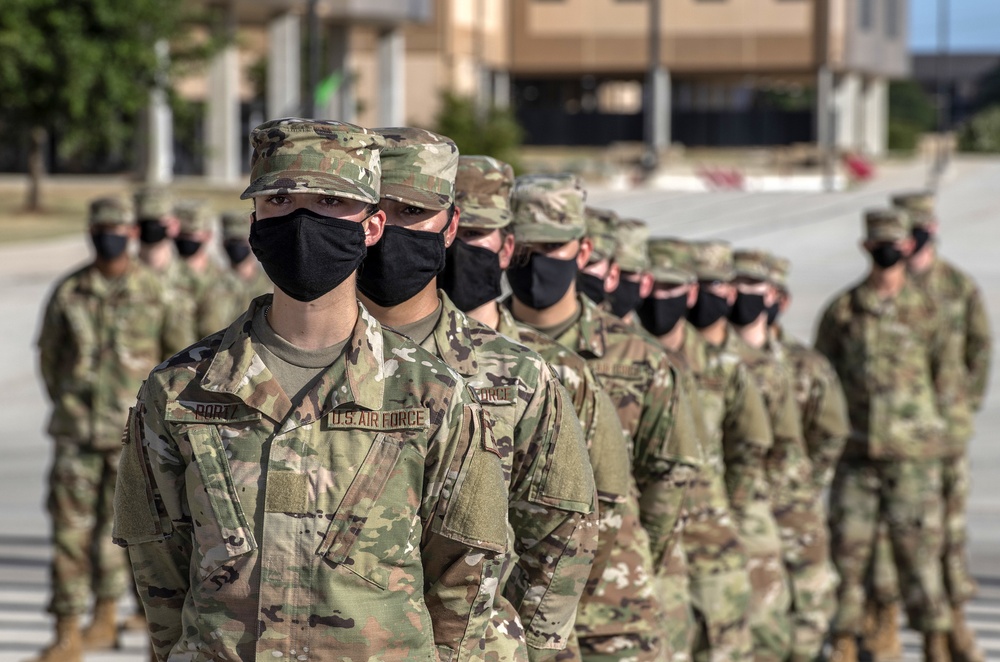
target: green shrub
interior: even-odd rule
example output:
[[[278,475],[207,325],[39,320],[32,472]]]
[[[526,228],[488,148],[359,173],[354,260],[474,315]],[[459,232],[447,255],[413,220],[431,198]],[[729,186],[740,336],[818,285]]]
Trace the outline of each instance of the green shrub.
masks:
[[[913,151],[917,146],[920,137],[923,132],[920,128],[910,123],[900,120],[890,119],[888,126],[888,149],[894,151]]]
[[[446,92],[442,94],[441,109],[435,119],[434,131],[454,140],[462,154],[491,156],[512,165],[516,171],[520,170],[519,151],[523,138],[523,130],[517,121],[512,109],[494,107],[484,112],[478,112],[473,99]]]
[[[958,143],[959,150],[967,152],[994,153],[1000,153],[1000,105],[994,105],[979,112],[964,124],[959,132]]]

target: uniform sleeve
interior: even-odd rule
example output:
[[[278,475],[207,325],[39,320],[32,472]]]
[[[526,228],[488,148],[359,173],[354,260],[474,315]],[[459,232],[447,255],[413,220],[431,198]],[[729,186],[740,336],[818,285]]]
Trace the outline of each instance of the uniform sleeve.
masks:
[[[840,331],[837,324],[831,307],[826,310],[820,320],[815,341],[815,349],[825,356],[838,371]]]
[[[843,451],[850,430],[845,397],[839,379],[828,362],[816,357],[806,408],[803,417],[803,432],[808,453],[812,463],[813,485],[818,493],[830,485],[835,467]]]
[[[581,425],[571,405],[570,397],[544,364],[540,374],[542,387],[535,390],[514,430],[517,437],[516,447],[529,449],[527,466],[515,467],[511,485],[510,522],[513,529],[517,560],[504,594],[520,614],[530,655],[533,649],[564,650],[572,631],[577,607],[593,565],[597,544],[597,517],[594,478]]]
[[[962,359],[964,339],[952,324],[935,324],[932,328],[928,359],[930,366],[938,412],[945,422],[949,433],[953,436],[957,433],[965,438],[971,430],[971,411],[967,394],[967,376]],[[952,444],[967,441],[963,439],[952,439]]]
[[[235,319],[233,312],[234,307],[233,302],[234,297],[242,297],[242,290],[235,294],[229,287],[229,279],[219,277],[206,284],[205,289],[197,304],[197,323],[199,338],[205,337],[228,327]]]
[[[497,630],[491,623],[504,564],[508,562],[507,531],[508,494],[498,447],[489,432],[482,409],[462,384],[443,413],[443,421],[430,439],[425,464],[425,484],[421,510],[424,526],[420,550],[424,576],[424,599],[431,619],[435,640],[441,659],[453,661],[524,658],[526,653],[523,637],[519,632]]]
[[[968,387],[971,406],[978,411],[982,406],[988,382],[992,348],[991,336],[987,312],[979,288],[974,286],[967,300],[966,311],[966,335],[964,353],[964,362],[969,376]]]
[[[43,318],[39,337],[37,343],[39,350],[40,371],[50,400],[56,401],[61,393],[60,384],[61,380],[60,375],[66,370],[66,365],[63,359],[69,336],[67,322],[64,313],[55,295],[48,302]]]
[[[726,414],[723,423],[723,453],[725,468],[725,481],[731,507],[736,514],[742,513],[753,498],[756,490],[765,480],[765,460],[767,452],[773,444],[773,437],[767,410],[761,392],[751,381],[745,366],[739,365],[736,370],[726,392]]]
[[[152,388],[143,387],[135,408],[130,412],[115,493],[115,516],[113,535],[116,543],[127,546],[137,590],[146,614],[152,645],[158,659],[165,661],[182,635],[181,613],[189,587],[189,569],[192,555],[191,518],[186,504],[184,478],[185,464],[164,423],[161,403]]]
[[[772,502],[777,503],[774,498],[783,499],[793,494],[802,495],[799,488],[810,486],[812,478],[812,466],[807,453],[803,439],[799,413],[787,376],[783,372],[775,376],[775,401],[770,415],[774,442],[768,454],[768,484],[772,492]],[[813,495],[812,490],[806,490],[806,494]]]

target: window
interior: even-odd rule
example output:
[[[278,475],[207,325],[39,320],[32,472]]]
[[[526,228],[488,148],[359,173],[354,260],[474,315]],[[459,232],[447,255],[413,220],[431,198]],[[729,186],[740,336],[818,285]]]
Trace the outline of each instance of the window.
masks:
[[[899,21],[899,13],[898,0],[885,0],[885,35],[891,38],[897,38],[900,36]]]
[[[874,0],[858,0],[859,6],[859,27],[863,30],[869,30],[872,28],[874,20],[874,8],[873,4]]]

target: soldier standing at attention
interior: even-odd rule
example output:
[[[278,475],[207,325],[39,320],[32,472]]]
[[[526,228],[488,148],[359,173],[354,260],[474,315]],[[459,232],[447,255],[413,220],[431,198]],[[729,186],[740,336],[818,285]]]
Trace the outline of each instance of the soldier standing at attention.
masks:
[[[432,355],[380,325],[356,300],[355,271],[384,228],[384,213],[378,210],[382,137],[350,123],[289,118],[263,123],[251,133],[251,183],[241,197],[254,199],[251,246],[276,288],[272,297],[257,298],[240,319],[157,368],[145,383],[127,426],[116,500],[115,536],[128,549],[158,659],[251,661],[265,659],[491,659],[510,645],[485,639],[502,567],[507,561],[507,494],[499,449],[477,400],[461,378]],[[523,640],[520,632],[501,632],[498,637]]]
[[[189,200],[175,206],[175,214],[179,220],[179,232],[175,241],[183,266],[184,280],[182,290],[192,310],[195,338],[203,338],[228,326],[233,320],[231,314],[232,306],[227,303],[232,295],[227,286],[226,273],[211,255],[210,248],[217,216],[205,202]]]
[[[811,662],[820,657],[831,617],[830,609],[836,578],[829,559],[829,546],[825,510],[820,504],[821,494],[813,488],[813,468],[804,442],[789,359],[782,345],[773,340],[769,331],[767,312],[778,300],[777,290],[770,283],[770,255],[758,250],[737,250],[734,254],[736,298],[730,318],[744,342],[757,352],[746,361],[763,395],[771,418],[774,443],[767,456],[767,475],[773,512],[782,540],[782,553],[791,588],[791,662]]]
[[[637,314],[645,329],[659,340],[682,377],[703,430],[702,441],[703,462],[689,492],[685,527],[682,536],[682,548],[686,558],[694,626],[689,634],[688,649],[697,662],[747,662],[754,656],[749,625],[750,582],[747,570],[747,558],[725,488],[722,437],[714,423],[712,433],[705,426],[709,423],[699,392],[698,379],[707,366],[706,343],[686,319],[687,312],[697,299],[698,286],[687,242],[668,238],[654,238],[647,243],[655,284],[652,294],[639,306]],[[707,399],[704,404],[717,404]]]
[[[587,359],[616,406],[619,421],[629,441],[635,482],[621,512],[621,527],[607,567],[591,598],[582,602],[576,628],[584,660],[657,660],[665,653],[667,628],[652,579],[684,524],[679,518],[687,483],[701,458],[690,405],[664,352],[642,335],[576,292],[577,271],[588,262],[591,245],[585,234],[584,205],[585,193],[574,175],[536,175],[518,178],[512,196],[513,227],[517,247],[512,265],[506,272],[514,295],[507,304],[514,318],[542,332]]]
[[[608,308],[614,315],[639,328],[642,328],[634,317],[633,312],[642,301],[651,294],[653,286],[653,278],[649,271],[649,257],[647,251],[647,242],[649,238],[649,228],[645,222],[637,219],[619,219],[612,228],[615,238],[614,264],[618,267],[620,276],[616,287],[611,288],[609,283]]]
[[[165,356],[182,348],[171,344],[177,337],[158,277],[128,255],[128,245],[138,234],[131,205],[114,197],[92,201],[89,214],[90,236],[97,255],[93,262],[60,280],[45,309],[39,341],[41,373],[54,407],[47,430],[54,440],[54,459],[50,475],[47,506],[52,519],[54,549],[51,572],[53,594],[48,610],[56,616],[56,641],[35,658],[35,662],[71,662],[81,660],[83,651],[117,646],[116,602],[125,590],[128,570],[124,553],[111,543],[114,489],[121,448],[121,433],[131,400],[146,374]],[[90,608],[92,596],[96,601],[92,623],[81,634],[79,617]]]
[[[387,217],[382,238],[368,252],[357,282],[362,301],[379,321],[413,340],[462,375],[478,396],[491,421],[509,485],[510,544],[516,559],[501,578],[501,592],[507,603],[493,622],[497,632],[523,629],[531,659],[564,649],[570,641],[575,612],[595,558],[598,531],[593,475],[582,430],[566,393],[540,355],[466,316],[437,286],[437,277],[445,265],[447,248],[455,241],[460,216],[454,194],[459,155],[453,140],[415,127],[375,129],[387,142],[381,153],[382,172],[380,208]]]
[[[969,414],[963,406],[964,378],[958,334],[940,322],[939,311],[924,293],[907,279],[906,260],[913,248],[909,214],[900,210],[875,210],[865,213],[866,239],[863,245],[873,261],[865,280],[836,297],[823,314],[817,333],[816,348],[829,359],[843,383],[852,430],[831,486],[830,523],[833,559],[841,576],[837,611],[832,624],[835,662],[857,661],[856,636],[861,633],[866,597],[866,580],[880,523],[885,521],[901,583],[908,588],[904,595],[910,626],[924,634],[924,658],[929,662],[949,661],[947,634],[951,629],[951,613],[944,590],[940,560],[944,541],[941,462],[947,451],[949,430]]]
[[[230,270],[226,271],[229,299],[233,305],[228,314],[228,319],[234,319],[243,312],[252,300],[273,290],[273,285],[252,253],[249,242],[250,210],[230,210],[222,214],[222,247],[228,259]]]
[[[577,280],[577,290],[599,305],[604,303],[608,297],[609,293],[617,289],[620,277],[620,269],[613,259],[617,243],[614,228],[618,221],[618,216],[614,211],[587,206],[585,212],[587,235],[591,241],[593,248],[587,264],[580,270]]]

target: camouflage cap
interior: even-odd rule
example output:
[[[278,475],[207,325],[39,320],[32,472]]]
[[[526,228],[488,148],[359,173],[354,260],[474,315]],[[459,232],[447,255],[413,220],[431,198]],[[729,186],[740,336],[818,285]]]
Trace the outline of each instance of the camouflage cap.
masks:
[[[760,281],[769,281],[770,271],[770,256],[766,251],[750,249],[740,249],[733,252],[733,265],[736,277],[740,277]]]
[[[449,208],[455,201],[455,182],[459,158],[458,148],[451,139],[423,129],[400,127],[374,129],[386,140],[381,155],[381,197],[425,209],[442,210]]]
[[[175,208],[174,212],[180,223],[180,233],[209,232],[213,231],[217,215],[205,201],[187,200],[179,203]]]
[[[866,232],[866,240],[874,242],[893,242],[904,239],[911,233],[911,220],[909,214],[901,209],[873,209],[865,212],[864,217]]]
[[[584,237],[586,233],[584,213],[586,193],[579,178],[571,173],[556,174],[537,174],[518,177],[515,181],[511,202],[513,216],[512,223],[517,241],[525,243],[565,243]]]
[[[277,194],[304,193],[333,195],[375,204],[379,201],[381,172],[379,152],[384,145],[384,138],[370,130],[356,125],[335,121],[294,118],[285,118],[265,122],[254,129],[249,136],[252,150],[250,185],[241,195],[241,199]]]
[[[224,241],[230,239],[246,239],[249,235],[249,231],[251,210],[247,209],[233,209],[223,212],[221,217],[222,223],[222,236]]]
[[[460,226],[487,229],[496,229],[508,226],[511,222],[510,198],[514,182],[514,175],[512,166],[489,156],[463,156],[459,157],[455,186],[455,202],[460,210]]]
[[[907,211],[911,217],[912,225],[916,227],[925,227],[936,222],[934,193],[930,191],[920,191],[900,194],[893,196],[891,200],[893,207]]]
[[[632,272],[643,272],[649,269],[649,256],[647,250],[647,242],[649,238],[649,228],[644,221],[637,219],[620,219],[615,226],[615,234],[617,242],[614,257],[615,261],[623,271]]]
[[[617,242],[615,227],[619,220],[618,216],[614,211],[586,206],[585,211],[586,235],[592,241],[593,249],[590,259],[590,263],[594,263],[614,259]]]
[[[89,225],[129,225],[135,222],[135,217],[131,203],[125,198],[114,196],[110,196],[92,200],[89,206],[88,221]]]
[[[732,247],[725,241],[701,241],[699,242],[690,242],[692,263],[696,277],[701,281],[711,281],[716,280],[728,282],[735,278]]]
[[[159,219],[170,215],[173,210],[173,199],[171,193],[165,188],[153,186],[141,188],[135,192],[134,201],[137,219]]]
[[[690,252],[687,242],[671,238],[654,238],[647,241],[647,250],[650,262],[650,270],[656,282],[673,285],[680,285],[694,282],[696,278],[691,266]]]
[[[791,266],[791,262],[786,258],[771,254],[769,257],[769,272],[768,279],[770,283],[779,289],[784,291],[788,291],[788,276]]]

